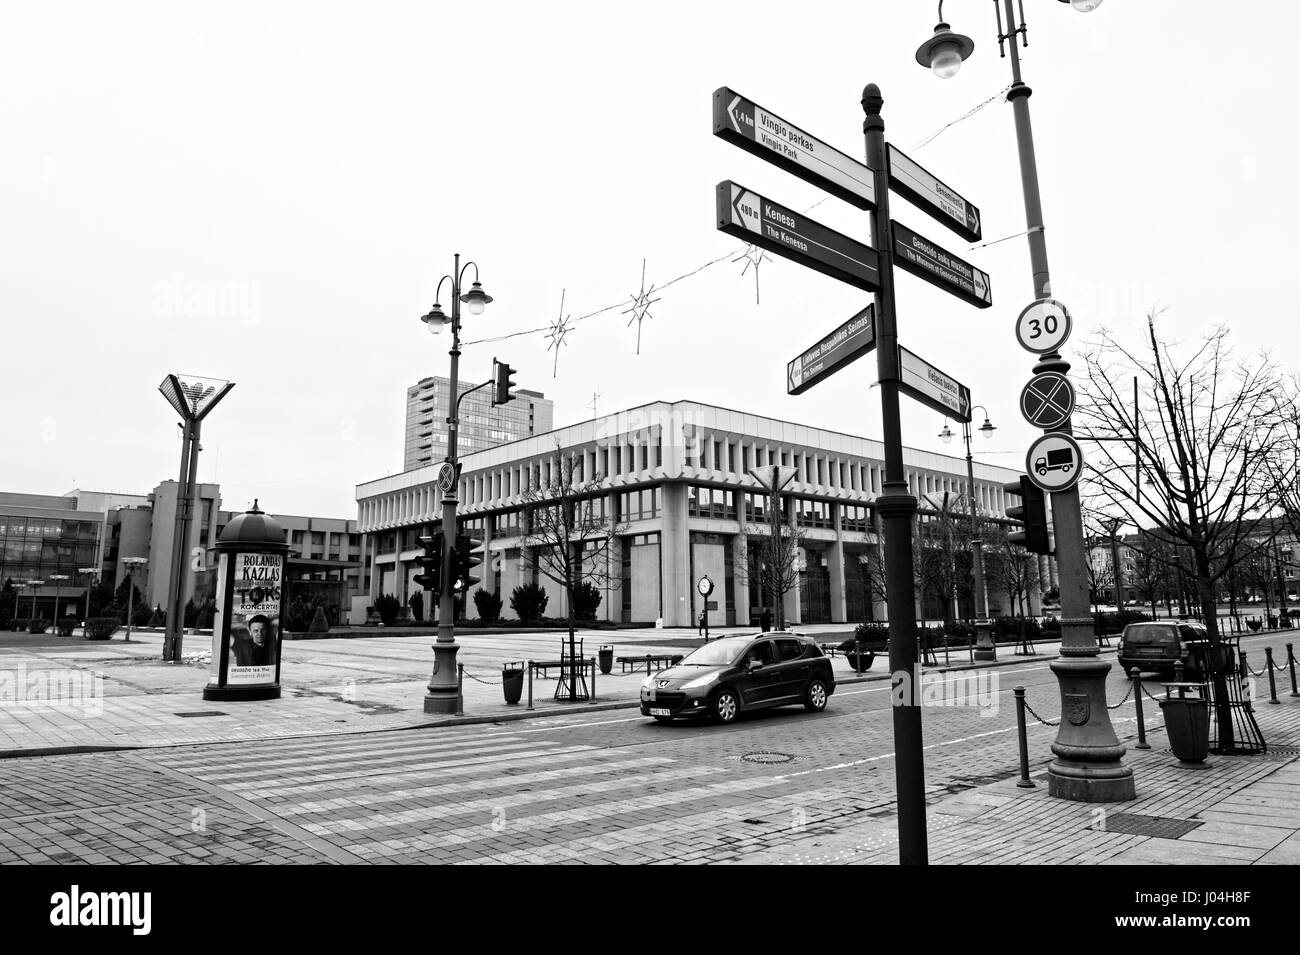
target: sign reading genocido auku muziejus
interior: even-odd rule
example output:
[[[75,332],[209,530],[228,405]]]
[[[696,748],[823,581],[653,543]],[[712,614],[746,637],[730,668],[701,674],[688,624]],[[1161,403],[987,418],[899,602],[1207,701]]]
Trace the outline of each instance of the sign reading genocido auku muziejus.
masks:
[[[787,370],[788,395],[800,394],[822,381],[875,347],[875,304],[870,304],[841,326],[788,363]]]

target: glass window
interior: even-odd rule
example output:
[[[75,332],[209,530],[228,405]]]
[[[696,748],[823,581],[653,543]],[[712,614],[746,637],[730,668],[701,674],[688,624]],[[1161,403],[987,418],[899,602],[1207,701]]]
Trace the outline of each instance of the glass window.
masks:
[[[768,640],[764,640],[757,643],[747,651],[741,665],[747,667],[752,661],[757,661],[765,665],[772,663],[774,658],[773,652],[772,641]]]
[[[783,661],[797,659],[803,656],[804,645],[799,640],[788,640],[784,639],[775,641],[779,659]]]

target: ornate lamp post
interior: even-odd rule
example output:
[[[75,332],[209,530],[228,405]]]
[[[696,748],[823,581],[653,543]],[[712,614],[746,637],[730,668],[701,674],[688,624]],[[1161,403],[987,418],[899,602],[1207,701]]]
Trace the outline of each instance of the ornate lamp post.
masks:
[[[976,518],[970,422],[962,422],[963,438],[965,445],[968,480],[967,498],[975,592],[976,624],[977,642],[973,657],[978,660],[996,660],[996,645],[992,638],[982,556],[982,542]],[[971,409],[972,418],[976,410],[983,410],[986,418],[978,430],[988,440],[996,429],[991,423],[988,410],[979,404]],[[946,444],[951,442],[953,433],[945,420],[944,430],[938,435]]]
[[[1049,792],[1057,797],[1094,803],[1134,799],[1135,786],[1132,769],[1121,762],[1124,750],[1110,722],[1106,705],[1105,680],[1111,664],[1101,660],[1088,605],[1088,583],[1078,485],[1051,494],[1062,611],[1062,657],[1051,665],[1059,681],[1063,716],[1053,750],[1057,757],[1049,768]],[[1028,100],[1032,91],[1022,80],[1016,36],[1026,37],[1023,16],[1018,24],[1013,0],[1004,0],[1001,11],[996,4],[999,44],[1009,41],[1013,83],[1007,95],[1014,112],[1035,299],[1052,296]],[[943,21],[940,1],[937,32],[917,49],[916,60],[942,78],[952,77],[973,50],[974,42],[955,33]],[[1033,371],[1067,373],[1070,366],[1056,350],[1043,355]],[[1077,11],[1088,12],[1100,5],[1101,0],[1068,0]],[[1071,432],[1068,419],[1056,431]],[[1002,10],[1008,19],[1005,34],[1002,29]]]
[[[449,325],[452,333],[450,356],[450,390],[448,398],[448,419],[447,454],[439,476],[439,483],[442,489],[442,518],[443,550],[440,556],[438,634],[434,647],[435,660],[424,703],[425,713],[454,713],[457,709],[457,674],[456,657],[459,648],[454,638],[454,609],[455,603],[453,554],[457,531],[456,519],[459,469],[457,454],[458,412],[459,403],[458,372],[460,322],[460,306],[463,301],[471,315],[479,315],[493,299],[482,290],[476,262],[468,262],[462,267],[457,252],[452,273],[441,278],[435,292],[435,303],[422,320],[431,334],[439,334]],[[450,282],[452,311],[450,318],[444,313],[438,300],[445,282]],[[469,292],[461,292],[464,275],[472,265],[474,269],[474,280]]]
[[[130,642],[132,626],[134,586],[133,577],[135,570],[142,568],[148,563],[147,558],[139,557],[127,557],[122,559],[122,564],[126,567],[128,575],[128,612],[126,622],[127,627],[125,637],[125,642]]]

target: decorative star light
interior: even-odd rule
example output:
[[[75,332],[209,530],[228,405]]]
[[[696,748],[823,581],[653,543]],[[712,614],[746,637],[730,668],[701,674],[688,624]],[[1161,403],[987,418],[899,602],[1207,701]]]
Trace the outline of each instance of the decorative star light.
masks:
[[[558,357],[561,344],[566,344],[565,337],[571,329],[571,315],[564,315],[564,302],[566,290],[562,290],[562,295],[559,315],[555,322],[551,324],[546,337],[550,339],[547,350],[555,349],[555,356],[553,364],[553,378],[556,377],[558,366]]]
[[[742,268],[741,277],[752,265],[754,269],[756,297],[756,304],[759,304],[759,268],[764,260],[770,260],[769,256],[755,245],[750,244],[742,255],[731,261],[735,263],[745,259],[746,265]]]
[[[631,295],[631,307],[621,313],[632,315],[628,323],[629,328],[634,320],[637,324],[637,355],[639,351],[641,336],[641,327],[643,320],[654,317],[649,313],[649,306],[661,300],[657,298],[650,298],[656,287],[652,284],[648,290],[645,284],[646,259],[643,259],[643,266],[641,292]]]

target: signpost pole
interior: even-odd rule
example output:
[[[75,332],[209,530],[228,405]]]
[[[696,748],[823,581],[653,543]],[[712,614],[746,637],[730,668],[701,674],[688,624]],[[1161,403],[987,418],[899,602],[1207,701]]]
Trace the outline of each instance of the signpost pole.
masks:
[[[1049,793],[1056,797],[1089,802],[1121,801],[1134,798],[1135,788],[1132,769],[1121,762],[1125,751],[1110,722],[1106,705],[1105,679],[1111,665],[1101,660],[1089,610],[1088,585],[1078,483],[1051,495],[1060,591],[1062,635],[1061,658],[1050,665],[1059,680],[1063,717],[1052,750],[1058,758],[1049,766]],[[1052,294],[1028,101],[1032,90],[1022,81],[1018,48],[1013,36],[1010,48],[1014,81],[1006,98],[1013,104],[1035,299],[1049,298]],[[1056,350],[1043,355],[1034,373],[1049,371],[1068,372],[1070,366]],[[1015,22],[1012,0],[1004,0],[1009,26]],[[1068,418],[1056,431],[1071,431]]]
[[[876,83],[865,86],[862,98],[867,165],[874,171],[877,206],[871,214],[873,243],[879,257],[879,289],[876,294],[877,318],[877,363],[882,405],[885,479],[876,507],[882,518],[885,543],[890,668],[893,681],[907,681],[903,687],[895,684],[893,709],[900,864],[928,864],[923,751],[911,541],[911,522],[918,501],[908,493],[903,461],[899,400],[899,348],[894,296],[888,180],[883,121],[880,112],[884,100]]]

